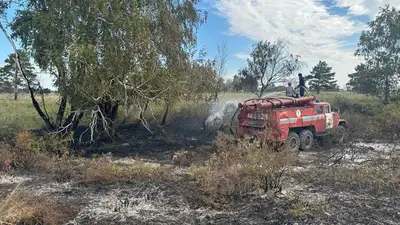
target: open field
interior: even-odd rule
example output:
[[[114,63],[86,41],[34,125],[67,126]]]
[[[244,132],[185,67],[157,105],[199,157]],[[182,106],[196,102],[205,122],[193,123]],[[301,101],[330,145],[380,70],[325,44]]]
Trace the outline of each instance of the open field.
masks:
[[[34,128],[42,126],[43,124],[32,105],[28,94],[20,94],[18,101],[13,101],[13,94],[0,94],[0,114],[3,115],[0,119],[1,129],[13,125],[11,126]],[[316,96],[321,100],[330,102],[338,97],[344,97],[356,102],[363,102],[361,103],[369,102],[376,103],[379,101],[372,97],[365,97],[367,96],[346,92],[328,92],[320,94],[309,93]],[[226,93],[221,93],[219,97],[221,102],[232,101],[238,101],[256,97],[251,93],[234,93],[228,92]],[[55,115],[57,108],[58,98],[56,94],[45,95],[44,101],[49,115]],[[153,112],[158,115],[163,110],[162,106],[152,106]],[[131,110],[129,115],[125,116],[131,119],[135,118],[137,113],[135,110]],[[175,110],[178,110],[187,103],[182,102],[177,107],[176,105]],[[278,96],[274,91],[273,95]],[[284,95],[283,91],[279,95]]]
[[[340,146],[320,146],[316,144],[314,149],[297,154],[285,152],[275,152],[267,148],[261,151],[254,146],[237,143],[228,135],[206,135],[203,129],[203,121],[218,109],[207,111],[204,105],[181,103],[173,109],[164,133],[153,136],[143,128],[131,125],[138,116],[133,108],[128,115],[120,115],[120,121],[127,121],[118,128],[115,142],[77,148],[74,156],[56,157],[43,149],[50,146],[23,129],[38,129],[43,125],[26,96],[22,96],[16,103],[6,95],[0,95],[0,137],[2,142],[0,152],[0,224],[14,224],[18,222],[28,224],[400,224],[400,208],[398,202],[400,195],[400,149],[397,144],[396,125],[400,123],[400,115],[397,111],[398,105],[394,103],[387,106],[380,105],[377,99],[346,92],[316,94],[321,101],[327,101],[341,110],[350,124],[347,144]],[[221,93],[219,107],[224,106],[223,102],[243,100],[254,96],[248,93]],[[47,112],[53,113],[57,107],[57,96],[50,95],[45,97]],[[154,117],[161,118],[163,106],[152,106]],[[61,143],[57,143],[50,148],[61,151],[65,146]],[[151,123],[153,115],[146,115]]]

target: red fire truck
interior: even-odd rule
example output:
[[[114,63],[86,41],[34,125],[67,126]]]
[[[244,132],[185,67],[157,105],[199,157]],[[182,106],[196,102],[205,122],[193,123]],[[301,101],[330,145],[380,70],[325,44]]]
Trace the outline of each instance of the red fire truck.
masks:
[[[318,102],[314,96],[300,98],[280,97],[274,98],[270,97],[258,99],[252,99],[239,103],[238,108],[238,123],[236,129],[236,134],[240,137],[249,136],[261,141],[272,141],[281,143],[285,143],[288,148],[292,150],[307,150],[311,148],[314,140],[329,135],[334,137],[336,141],[343,142],[347,125],[346,121],[340,118],[339,113],[333,112],[329,103],[325,102]]]

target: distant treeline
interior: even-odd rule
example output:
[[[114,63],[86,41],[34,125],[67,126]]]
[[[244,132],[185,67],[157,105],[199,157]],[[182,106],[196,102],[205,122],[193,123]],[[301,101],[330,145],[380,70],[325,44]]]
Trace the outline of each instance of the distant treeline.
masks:
[[[52,91],[51,89],[47,88],[43,88],[41,89],[37,89],[36,91],[37,93],[41,93],[46,94],[54,93],[57,91]],[[0,88],[0,93],[3,94],[12,94],[14,93],[14,89],[12,88]],[[18,91],[18,93],[29,93],[29,90],[26,88],[19,88]]]

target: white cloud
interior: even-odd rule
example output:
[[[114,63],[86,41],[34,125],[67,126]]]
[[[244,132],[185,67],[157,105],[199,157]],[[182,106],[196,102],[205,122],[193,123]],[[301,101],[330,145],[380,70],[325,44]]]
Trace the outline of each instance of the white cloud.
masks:
[[[336,0],[336,6],[341,7],[349,7],[349,13],[355,15],[368,15],[370,19],[373,19],[377,14],[379,10],[379,7],[384,7],[384,5],[388,4],[392,6],[397,8],[400,7],[400,1],[398,0]]]
[[[308,74],[309,70],[320,60],[324,60],[333,67],[340,85],[346,84],[348,78],[348,74],[353,72],[356,65],[360,63],[360,59],[354,56],[356,44],[344,42],[343,39],[354,34],[360,33],[365,27],[365,24],[352,20],[346,16],[333,15],[329,13],[327,7],[322,4],[320,0],[281,0],[277,1],[267,0],[217,0],[214,7],[218,9],[220,14],[226,18],[230,26],[230,34],[244,36],[256,41],[265,40],[273,41],[279,38],[283,38],[291,42],[290,49],[292,53],[301,55],[302,59],[307,62],[308,68],[304,68],[303,74]],[[244,57],[244,53],[237,53],[236,58]],[[353,49],[349,49],[349,44],[352,44]],[[350,0],[354,2],[363,0]]]
[[[249,58],[249,54],[240,52],[240,53],[233,54],[236,55],[234,56],[240,59],[247,60]]]
[[[53,83],[51,79],[50,74],[43,72],[38,72],[37,75],[38,75],[37,78],[43,88],[48,88],[53,90],[56,88],[53,85]]]
[[[53,86],[53,82],[51,76],[48,72],[43,71],[35,64],[33,60],[31,60],[31,62],[34,68],[34,70],[37,75],[37,79],[42,87],[43,88],[48,88],[53,90],[56,88]]]

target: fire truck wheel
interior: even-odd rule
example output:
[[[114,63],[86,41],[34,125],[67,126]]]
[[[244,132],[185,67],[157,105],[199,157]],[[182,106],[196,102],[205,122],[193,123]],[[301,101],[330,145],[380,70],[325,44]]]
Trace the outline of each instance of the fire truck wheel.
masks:
[[[337,128],[337,129],[334,135],[334,140],[335,144],[344,144],[346,136],[346,128],[344,126],[340,125]]]
[[[300,138],[298,134],[294,132],[290,132],[287,138],[286,143],[286,148],[292,151],[298,151],[300,146]]]
[[[307,150],[311,149],[311,148],[313,144],[313,134],[311,130],[305,129],[300,132],[300,149],[303,150]]]
[[[221,131],[223,133],[229,134],[230,132],[230,127],[228,125],[224,125],[224,124],[220,126],[219,131]]]

